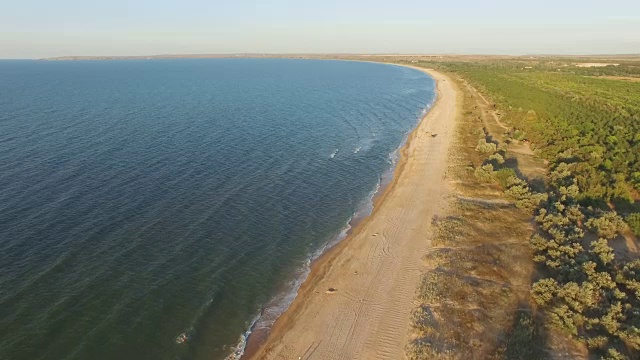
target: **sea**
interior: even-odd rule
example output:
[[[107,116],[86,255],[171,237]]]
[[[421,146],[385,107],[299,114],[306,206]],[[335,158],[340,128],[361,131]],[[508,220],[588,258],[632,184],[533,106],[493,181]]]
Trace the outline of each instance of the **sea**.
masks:
[[[252,330],[268,328],[291,303],[314,258],[344,238],[353,222],[371,213],[373,197],[393,171],[399,148],[435,100],[435,80],[418,70],[392,65],[362,62],[289,59],[154,59],[146,60],[66,61],[0,60],[0,360],[67,359],[235,359],[242,353],[246,337]]]

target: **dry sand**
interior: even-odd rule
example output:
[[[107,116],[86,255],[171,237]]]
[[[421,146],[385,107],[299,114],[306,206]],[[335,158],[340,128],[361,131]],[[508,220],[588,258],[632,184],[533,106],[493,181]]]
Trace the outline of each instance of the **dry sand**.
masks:
[[[256,348],[248,349],[247,357],[258,359],[404,359],[416,293],[424,267],[421,259],[430,246],[431,221],[435,215],[441,214],[446,203],[446,185],[444,181],[449,146],[452,141],[457,111],[455,84],[445,76],[435,71],[416,68],[427,73],[437,80],[438,96],[436,103],[411,134],[401,153],[401,157],[392,182],[377,200],[374,212],[357,226],[351,235],[315,262],[308,279],[302,286],[296,299],[287,311],[279,318],[265,342]]]
[[[605,67],[611,65],[615,66],[619,66],[619,64],[615,63],[579,63],[574,66],[578,67],[582,67],[586,68],[595,67]]]

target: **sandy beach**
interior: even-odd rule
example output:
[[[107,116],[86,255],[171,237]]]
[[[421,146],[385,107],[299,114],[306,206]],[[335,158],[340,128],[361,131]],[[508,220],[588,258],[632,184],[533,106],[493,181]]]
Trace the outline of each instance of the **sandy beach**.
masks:
[[[446,185],[444,179],[447,166],[447,156],[453,136],[457,110],[455,85],[444,75],[435,71],[416,68],[429,74],[437,81],[437,101],[411,134],[401,152],[401,156],[392,181],[376,201],[374,212],[357,226],[347,238],[316,261],[307,280],[300,289],[296,299],[286,312],[276,322],[266,340],[261,342],[258,335],[250,340],[245,358],[258,359],[400,359],[404,357],[416,291],[423,268],[421,257],[430,249],[431,220],[446,208]]]

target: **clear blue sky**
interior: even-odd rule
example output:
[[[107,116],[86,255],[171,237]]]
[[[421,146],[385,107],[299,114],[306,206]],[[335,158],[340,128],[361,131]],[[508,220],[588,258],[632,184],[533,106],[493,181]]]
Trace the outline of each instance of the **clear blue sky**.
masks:
[[[463,1],[394,0],[380,1],[331,0],[313,1],[276,0],[272,1],[220,0],[111,0],[107,1],[77,0],[0,0],[0,58],[34,58],[65,55],[142,55],[176,53],[235,53],[239,52],[302,53],[349,52],[354,53],[457,53],[513,54],[536,53],[578,54],[601,53],[640,53],[640,0],[631,1],[505,0]]]

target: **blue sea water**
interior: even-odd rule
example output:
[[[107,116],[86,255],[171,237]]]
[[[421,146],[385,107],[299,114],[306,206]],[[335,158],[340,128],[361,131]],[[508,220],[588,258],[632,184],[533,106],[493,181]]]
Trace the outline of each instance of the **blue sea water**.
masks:
[[[0,61],[0,359],[222,359],[234,350],[241,336],[252,325],[267,327],[289,303],[312,258],[341,236],[355,212],[365,212],[381,178],[393,166],[393,154],[435,98],[433,79],[418,71],[390,65],[334,61],[255,59],[184,59],[132,61]],[[183,332],[188,339],[182,344],[175,341]]]

